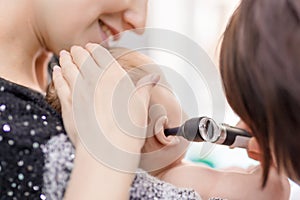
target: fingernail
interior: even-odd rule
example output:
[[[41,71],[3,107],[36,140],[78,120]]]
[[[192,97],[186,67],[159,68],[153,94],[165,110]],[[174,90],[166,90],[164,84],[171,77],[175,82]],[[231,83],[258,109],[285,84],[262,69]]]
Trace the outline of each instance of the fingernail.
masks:
[[[53,73],[59,73],[61,70],[61,68],[57,65],[56,64],[53,68]]]
[[[65,50],[61,50],[63,51],[60,51],[60,56],[67,55],[69,53]]]

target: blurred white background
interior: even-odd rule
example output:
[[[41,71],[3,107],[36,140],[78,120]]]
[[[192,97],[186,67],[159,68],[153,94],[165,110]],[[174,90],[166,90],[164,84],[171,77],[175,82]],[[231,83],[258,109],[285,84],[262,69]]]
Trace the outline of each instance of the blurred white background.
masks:
[[[223,32],[231,15],[241,0],[159,0],[149,0],[149,15],[147,25],[147,27],[167,29],[183,34],[197,43],[205,50],[216,66],[218,66],[218,50],[222,37]],[[193,144],[187,154],[186,159],[191,161],[207,163],[209,165],[216,168],[221,168],[232,167],[232,166],[245,168],[257,163],[255,160],[249,159],[244,149],[229,149],[228,147],[222,146],[215,147],[211,153],[203,159],[199,155],[203,144]],[[233,125],[237,123],[239,119],[227,105],[226,110],[225,117],[223,122]],[[292,192],[291,199],[299,199],[299,187],[292,183]]]
[[[220,44],[223,32],[231,15],[239,3],[239,0],[232,0],[228,1],[220,0],[190,0],[186,1],[182,0],[149,0],[149,14],[147,27],[160,28],[171,30],[183,34],[191,39],[201,46],[212,60],[217,67],[218,65],[218,48]],[[202,161],[209,164],[214,167],[219,168],[229,167],[233,166],[245,168],[252,164],[256,164],[256,162],[248,158],[244,149],[229,149],[228,147],[218,146]],[[199,153],[202,147],[202,144],[193,144],[187,155],[187,159],[195,161],[199,159]],[[234,125],[238,122],[238,118],[227,105],[224,121],[223,122]],[[200,89],[199,87],[199,92],[205,93]]]

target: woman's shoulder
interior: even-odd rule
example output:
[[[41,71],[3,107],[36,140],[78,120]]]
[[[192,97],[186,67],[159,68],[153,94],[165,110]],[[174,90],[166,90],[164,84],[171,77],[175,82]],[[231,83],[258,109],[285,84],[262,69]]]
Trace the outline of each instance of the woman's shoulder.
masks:
[[[0,196],[11,200],[14,196],[18,199],[36,199],[49,193],[53,193],[57,196],[62,196],[67,181],[72,167],[74,156],[74,150],[70,141],[65,133],[61,116],[45,102],[43,95],[35,91],[0,78],[0,174],[0,189]]]
[[[35,142],[42,143],[42,140],[46,140],[50,138],[51,135],[55,134],[59,131],[63,131],[62,120],[59,114],[55,110],[50,107],[45,100],[43,95],[37,92],[30,89],[17,84],[11,82],[4,79],[0,78],[0,126],[1,130],[0,135],[3,138],[4,137],[8,140],[10,144],[15,143],[24,143],[21,145],[33,145],[28,143],[33,141],[34,137]]]
[[[44,112],[46,111],[48,113],[52,112],[52,115],[55,111],[55,110],[51,108],[51,107],[45,100],[44,95],[39,92],[36,91],[29,88],[10,81],[2,78],[0,76],[0,105],[1,105],[5,104],[11,108],[9,112],[19,112],[24,113],[21,111],[28,111],[32,109],[30,108],[36,109],[35,112]],[[57,113],[55,115],[59,116]]]

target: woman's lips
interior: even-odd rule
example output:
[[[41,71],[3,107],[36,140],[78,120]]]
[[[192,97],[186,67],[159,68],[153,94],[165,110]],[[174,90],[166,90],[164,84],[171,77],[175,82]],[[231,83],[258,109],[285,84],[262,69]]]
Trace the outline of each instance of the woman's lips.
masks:
[[[103,21],[99,20],[100,32],[101,36],[104,42],[106,40],[111,36],[113,36],[113,39],[114,41],[119,39],[119,31],[118,31],[112,27],[104,23]]]
[[[114,36],[119,34],[119,31],[118,31],[114,28],[111,26],[107,24],[104,25],[109,29],[111,34]]]
[[[107,26],[106,26],[100,21],[99,20],[99,25],[100,33],[102,40],[102,41],[106,41],[109,37],[111,35],[109,30],[108,30]]]

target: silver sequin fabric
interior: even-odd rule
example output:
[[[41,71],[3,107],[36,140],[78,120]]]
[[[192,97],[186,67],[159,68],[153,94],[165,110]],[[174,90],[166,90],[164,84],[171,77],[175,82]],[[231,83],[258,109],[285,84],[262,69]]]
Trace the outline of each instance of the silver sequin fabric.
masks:
[[[144,171],[140,169],[137,173],[137,174],[130,190],[130,199],[133,200],[141,200],[139,199],[148,200],[156,200],[160,199],[169,200],[201,200],[200,196],[192,189],[184,188],[180,188],[176,187],[173,185],[160,180],[150,175]]]
[[[44,185],[42,191],[46,195],[48,199],[62,199],[69,179],[69,176],[73,168],[75,155],[75,150],[73,146],[65,134],[61,134],[53,137],[44,145],[40,145],[45,155],[45,164],[44,168],[43,181]]]
[[[3,200],[44,200],[49,199],[43,191],[45,185],[43,179],[46,171],[45,167],[46,155],[42,150],[41,146],[45,145],[52,138],[64,132],[62,128],[58,131],[57,127],[63,127],[61,116],[55,110],[50,107],[44,99],[44,96],[39,93],[24,87],[0,78],[0,199]]]

